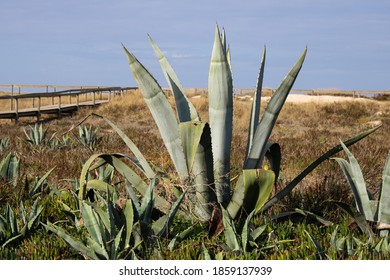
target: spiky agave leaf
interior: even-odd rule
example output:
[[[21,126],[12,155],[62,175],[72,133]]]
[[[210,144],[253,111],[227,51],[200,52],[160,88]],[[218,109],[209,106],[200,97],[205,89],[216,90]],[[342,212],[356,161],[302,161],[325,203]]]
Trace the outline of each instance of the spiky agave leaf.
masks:
[[[378,220],[381,222],[385,223],[390,224],[390,154],[389,152],[384,168],[382,178],[382,185],[381,185],[379,201],[378,208]]]
[[[79,240],[75,238],[70,235],[63,229],[49,222],[46,224],[42,224],[46,229],[54,233],[60,237],[72,248],[84,256],[85,256],[91,259],[98,259],[93,249],[85,245]]]
[[[156,175],[145,158],[141,152],[131,139],[116,125],[110,120],[100,115],[93,113],[92,115],[102,119],[104,120],[113,128],[126,144],[127,146],[132,152],[137,159],[139,163],[142,168],[142,170],[149,179],[153,178]]]
[[[160,86],[150,73],[146,69],[125,47],[123,47],[129,63],[131,71],[136,81],[148,107],[159,129],[161,136],[173,162],[177,171],[181,181],[184,182],[188,179],[189,174],[179,134],[178,123],[173,110],[168,100],[162,90]]]
[[[132,232],[132,230],[134,222],[134,214],[132,202],[131,200],[127,200],[125,206],[123,210],[124,217],[125,219],[125,235],[124,248],[128,248],[130,245],[130,240]]]
[[[158,220],[152,224],[152,229],[155,235],[160,237],[163,236],[167,235],[170,227],[171,226],[180,206],[180,205],[183,201],[185,196],[188,189],[187,190],[183,192],[179,198],[173,203],[171,208],[168,214],[163,216]]]
[[[359,212],[360,212],[365,216],[367,220],[374,221],[374,215],[372,210],[369,196],[363,176],[362,172],[358,163],[356,159],[342,141],[340,141],[342,147],[344,151],[348,156],[349,162],[341,158],[334,158],[339,164],[349,182],[351,188],[354,196],[356,205]]]
[[[0,178],[2,178],[6,181],[15,185],[17,184],[17,179],[18,181],[19,175],[20,159],[16,156],[11,153],[9,153],[6,157],[1,160],[0,165]]]
[[[180,137],[182,142],[184,152],[187,163],[188,168],[191,172],[194,162],[195,158],[204,128],[205,128],[206,124],[205,122],[193,121],[195,122],[188,122],[180,123],[179,126]]]
[[[264,74],[264,70],[266,54],[266,49],[264,46],[264,49],[260,65],[260,68],[257,80],[255,93],[254,93],[251,111],[249,127],[248,132],[248,139],[246,151],[246,155],[245,159],[249,157],[249,152],[253,144],[253,140],[259,121],[260,113],[261,97],[263,80]]]
[[[323,162],[342,150],[341,144],[339,144],[330,149],[315,160],[296,177],[281,190],[274,196],[270,200],[265,203],[262,210],[264,211],[268,209],[287,195],[309,174],[319,165]],[[363,132],[351,138],[344,142],[347,147],[354,144],[359,141],[363,139],[369,135],[377,130],[380,126],[373,128]]]
[[[273,188],[275,176],[273,171],[269,170],[255,169],[250,169],[246,170],[243,170],[238,180],[232,197],[228,205],[227,210],[232,218],[236,218],[237,215],[242,208],[248,213],[255,212],[255,214],[259,212],[268,198]]]
[[[92,239],[98,243],[101,247],[104,247],[105,239],[104,229],[103,228],[98,216],[95,212],[91,206],[84,202],[82,204],[82,215],[83,221]]]
[[[226,206],[230,198],[230,182],[229,178],[230,166],[230,152],[232,139],[233,115],[233,90],[231,70],[226,51],[226,43],[223,42],[218,26],[216,26],[215,36],[210,65],[208,85],[209,109],[209,118],[211,133],[214,168],[214,175],[216,194],[218,202]]]
[[[230,216],[227,210],[222,206],[221,208],[222,212],[224,229],[224,233],[226,241],[226,243],[228,246],[233,252],[237,252],[241,251],[241,247],[240,246],[237,238],[238,236],[233,220]]]
[[[98,185],[95,181],[97,180],[88,180],[88,175],[92,167],[96,168],[101,165],[92,166],[93,162],[98,159],[102,159],[104,161],[100,164],[106,163],[111,165],[123,176],[124,176],[134,189],[136,189],[139,193],[144,194],[149,186],[145,182],[136,172],[120,159],[124,156],[120,154],[93,154],[87,161],[83,166],[82,171],[80,176],[80,180],[79,201],[83,201],[87,195],[88,186],[93,187],[99,187],[100,191],[101,190],[108,185],[101,181]],[[154,206],[158,209],[164,213],[168,212],[170,208],[170,203],[160,196],[156,196]]]
[[[201,136],[195,156],[194,162],[192,170],[192,174],[194,179],[195,189],[195,214],[201,219],[205,221],[209,220],[213,209],[212,205],[216,202],[216,198],[214,185],[213,162],[213,157],[211,139],[211,134],[209,125],[206,123],[203,129],[203,132]]]
[[[304,61],[307,51],[306,47],[304,52],[283,80],[276,91],[272,96],[269,102],[258,126],[255,132],[252,145],[249,149],[249,154],[244,165],[244,169],[253,169],[260,168],[265,155],[267,151],[265,147],[267,143],[280,112],[295,81],[299,73]]]
[[[178,116],[180,122],[195,121],[200,121],[199,116],[194,106],[190,101],[185,94],[184,90],[176,74],[164,54],[153,40],[149,34],[148,36],[151,44],[158,59],[164,75],[168,84],[171,88],[175,99]]]

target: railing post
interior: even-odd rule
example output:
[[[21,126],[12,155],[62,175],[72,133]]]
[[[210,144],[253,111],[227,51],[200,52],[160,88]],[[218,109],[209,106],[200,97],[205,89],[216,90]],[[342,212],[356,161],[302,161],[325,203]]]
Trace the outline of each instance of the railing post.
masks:
[[[79,106],[79,98],[81,91],[78,93],[77,92],[77,97],[76,95],[77,100],[76,103],[78,108]]]
[[[52,105],[54,105],[54,94],[52,96]],[[56,92],[56,88],[54,88],[54,93]]]
[[[93,104],[95,107],[96,101],[96,91],[93,91]]]
[[[15,116],[15,123],[18,123],[18,117],[19,119],[18,112],[19,108],[18,101],[20,99],[16,98],[15,101],[16,101],[15,104],[16,102],[15,107],[16,107]]]
[[[61,95],[57,96],[59,97],[58,112],[58,117],[60,120],[61,116]]]
[[[11,112],[13,110],[14,106],[14,102],[13,98],[14,94],[14,85],[12,85],[11,88],[11,98],[12,96],[11,101]]]
[[[41,96],[39,96],[38,99],[38,109],[37,118],[37,122],[41,121],[40,120],[40,117],[41,113],[40,115],[41,105]]]

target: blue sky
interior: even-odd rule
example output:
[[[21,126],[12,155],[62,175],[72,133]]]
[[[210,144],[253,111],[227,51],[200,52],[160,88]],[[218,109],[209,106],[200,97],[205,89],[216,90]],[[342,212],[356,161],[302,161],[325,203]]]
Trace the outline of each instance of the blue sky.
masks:
[[[303,68],[294,87],[308,89],[324,88],[390,90],[390,1],[384,0],[369,1],[365,0],[318,0],[254,0],[248,1],[214,0],[111,0],[69,0],[65,1],[49,0],[2,0],[0,12],[0,84],[18,83],[76,85],[131,86],[135,85],[121,47],[122,42],[153,73],[162,86],[166,84],[147,37],[149,33],[171,62],[184,87],[206,87],[210,57],[216,23],[225,28],[232,55],[232,67],[235,87],[255,87],[263,45],[267,46],[267,55],[264,86],[276,87],[307,45],[308,53]]]

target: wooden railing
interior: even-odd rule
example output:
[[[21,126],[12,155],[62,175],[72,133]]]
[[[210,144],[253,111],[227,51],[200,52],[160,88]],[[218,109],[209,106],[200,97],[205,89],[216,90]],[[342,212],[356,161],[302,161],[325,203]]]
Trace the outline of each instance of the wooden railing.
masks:
[[[6,100],[10,100],[10,110],[0,112],[0,118],[5,119],[14,119],[17,123],[20,117],[37,117],[38,121],[42,114],[57,114],[58,118],[63,114],[68,113],[72,113],[82,106],[94,106],[108,102],[116,95],[122,94],[125,91],[134,89],[136,88],[108,87],[99,87],[91,88],[87,88],[69,89],[68,90],[36,93],[15,93],[12,91],[7,94],[0,95],[0,102],[4,102]],[[41,100],[46,100],[44,105]],[[23,103],[23,108],[20,107],[21,103]]]

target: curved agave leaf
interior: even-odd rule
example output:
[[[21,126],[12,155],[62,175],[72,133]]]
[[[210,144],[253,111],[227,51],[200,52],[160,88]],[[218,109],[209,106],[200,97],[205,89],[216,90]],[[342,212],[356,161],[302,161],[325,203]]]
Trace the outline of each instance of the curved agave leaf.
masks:
[[[252,169],[260,167],[266,152],[265,148],[268,140],[271,134],[273,128],[276,122],[278,116],[297,77],[299,73],[305,58],[307,51],[306,47],[304,52],[283,80],[274,94],[271,98],[269,102],[258,126],[255,133],[253,140],[253,144],[250,149],[249,155],[244,165],[244,169]]]
[[[246,213],[251,213],[253,210],[255,214],[259,212],[268,198],[272,190],[274,184],[275,174],[270,170],[251,169],[247,170],[244,170],[238,180],[231,200],[228,205],[227,210],[232,218],[235,219],[240,209],[243,207]]]
[[[84,200],[86,195],[87,190],[88,174],[91,169],[92,164],[96,159],[101,158],[107,163],[111,165],[120,173],[137,189],[141,189],[142,191],[146,190],[147,185],[133,170],[118,158],[124,157],[120,154],[93,154],[87,161],[83,166],[82,171],[80,177],[80,181],[79,200]],[[100,163],[103,164],[103,162]]]
[[[93,210],[91,206],[84,202],[82,204],[82,217],[85,225],[92,239],[95,241],[102,247],[104,246],[104,230],[102,233],[102,226],[100,223],[97,215]]]
[[[127,200],[123,211],[124,216],[125,220],[125,239],[124,248],[126,248],[130,246],[130,240],[133,226],[134,222],[134,214],[132,202],[131,200]]]
[[[248,243],[253,240],[251,240],[250,229],[252,221],[251,221],[254,214],[254,211],[252,211],[248,216],[246,219],[243,227],[241,236],[242,246],[244,253],[246,253]]]
[[[264,211],[270,208],[276,203],[282,199],[292,191],[298,184],[300,182],[320,164],[342,150],[341,144],[339,144],[329,150],[322,155],[314,161],[296,177],[274,196],[270,200],[266,202],[262,210]],[[380,126],[373,128],[359,134],[351,138],[344,142],[347,147],[354,144],[359,141],[363,139],[369,135],[377,130]]]
[[[99,191],[105,192],[107,189],[108,188],[112,193],[114,190],[114,188],[112,186],[105,182],[100,180],[94,179],[90,180],[89,179],[86,186],[87,190],[93,189]]]
[[[175,99],[178,116],[180,122],[195,121],[200,121],[199,116],[194,106],[187,97],[184,92],[184,90],[177,76],[164,54],[152,39],[150,35],[148,35],[151,44],[158,59],[163,72],[168,84],[169,84],[173,93]]]
[[[19,177],[19,169],[20,159],[16,158],[18,157],[16,156],[11,153],[9,153],[5,158],[1,160],[0,165],[0,177],[9,182],[14,184],[15,186]]]
[[[155,172],[154,172],[145,158],[138,148],[130,138],[117,126],[110,120],[100,115],[93,113],[92,115],[103,119],[104,120],[113,128],[126,144],[127,146],[138,160],[139,163],[142,168],[142,170],[149,179],[153,178],[155,176]]]
[[[51,231],[56,234],[64,240],[69,246],[83,255],[86,256],[91,259],[98,259],[98,258],[93,250],[85,245],[79,240],[73,237],[66,232],[66,231],[59,227],[49,222],[46,224],[42,224],[47,230]]]
[[[349,205],[345,203],[337,201],[331,201],[329,202],[333,203],[346,213],[352,218],[354,219],[354,220],[362,231],[363,232],[369,236],[373,238],[374,234],[364,215],[354,209]]]
[[[218,26],[216,26],[214,44],[211,57],[208,86],[209,96],[209,119],[211,132],[213,156],[214,168],[214,175],[216,194],[218,202],[224,205],[230,200],[230,182],[229,178],[230,166],[230,153],[232,137],[233,103],[233,92],[232,77],[229,63],[227,57],[226,48],[221,37]]]
[[[241,248],[237,239],[238,236],[235,227],[233,220],[230,216],[227,210],[222,207],[221,208],[222,212],[224,229],[224,233],[226,241],[226,243],[230,249],[234,252],[238,252],[242,249]]]
[[[390,153],[389,153],[386,161],[382,177],[382,183],[380,191],[379,203],[378,208],[378,220],[385,223],[390,224]]]
[[[334,158],[339,164],[350,184],[355,200],[356,205],[359,212],[361,212],[365,216],[367,220],[374,221],[374,217],[373,213],[371,209],[370,200],[365,183],[362,172],[358,163],[356,159],[353,155],[344,144],[341,140],[340,142],[342,147],[344,151],[347,155],[349,160],[349,163],[345,160],[341,158]]]
[[[213,156],[211,142],[211,134],[209,125],[206,123],[204,127],[196,153],[194,162],[192,170],[192,174],[194,178],[195,188],[195,212],[197,216],[201,219],[205,221],[209,220],[213,209],[212,205],[216,200],[215,190],[214,185],[213,162]]]
[[[168,214],[160,218],[160,219],[153,223],[152,228],[152,229],[155,234],[156,235],[160,237],[168,234],[168,231],[173,221],[184,198],[188,189],[187,190],[183,192],[179,198],[174,202]]]
[[[188,169],[192,170],[195,158],[203,131],[207,123],[196,121],[198,122],[184,122],[179,124],[180,137],[182,142],[184,152],[187,163]]]
[[[88,172],[93,168],[98,167],[104,163],[102,162],[98,165],[91,165],[95,160],[102,159],[106,163],[112,165],[121,175],[125,177],[132,187],[134,187],[139,193],[143,194],[147,191],[148,186],[137,173],[133,170],[126,164],[119,159],[124,156],[121,154],[93,154],[87,161],[83,166],[82,171],[80,176],[80,180],[79,201],[83,201],[85,199],[88,187],[89,182],[88,177]],[[159,210],[164,213],[168,213],[171,205],[165,199],[160,196],[155,196],[155,207]],[[104,188],[102,184],[99,188],[100,189]],[[96,185],[93,186],[96,187]]]
[[[149,224],[151,217],[152,212],[154,205],[154,189],[157,183],[157,179],[155,178],[150,181],[149,187],[143,195],[143,197],[140,208],[140,217],[144,223]]]
[[[107,252],[106,249],[102,246],[96,241],[90,237],[89,236],[85,239],[87,239],[87,243],[89,248],[92,248],[97,257],[96,258],[96,259],[103,260],[109,260],[109,257]]]
[[[249,158],[249,153],[251,148],[253,144],[253,140],[259,121],[260,113],[261,97],[263,80],[264,74],[264,70],[266,53],[266,49],[264,46],[264,50],[262,56],[256,87],[255,93],[254,93],[252,106],[251,111],[249,127],[248,134],[248,139],[245,159]]]
[[[168,151],[177,171],[181,181],[184,182],[188,179],[188,170],[179,134],[178,124],[173,110],[169,102],[158,83],[142,64],[137,60],[133,54],[129,53],[125,47],[123,47],[128,59],[131,71],[136,81],[148,107],[153,116],[156,123],[159,129],[161,136]]]
[[[308,236],[314,245],[317,251],[316,255],[322,260],[326,258],[326,256],[323,249],[322,249],[320,245],[313,235],[311,234],[306,230],[303,231],[308,235]]]

